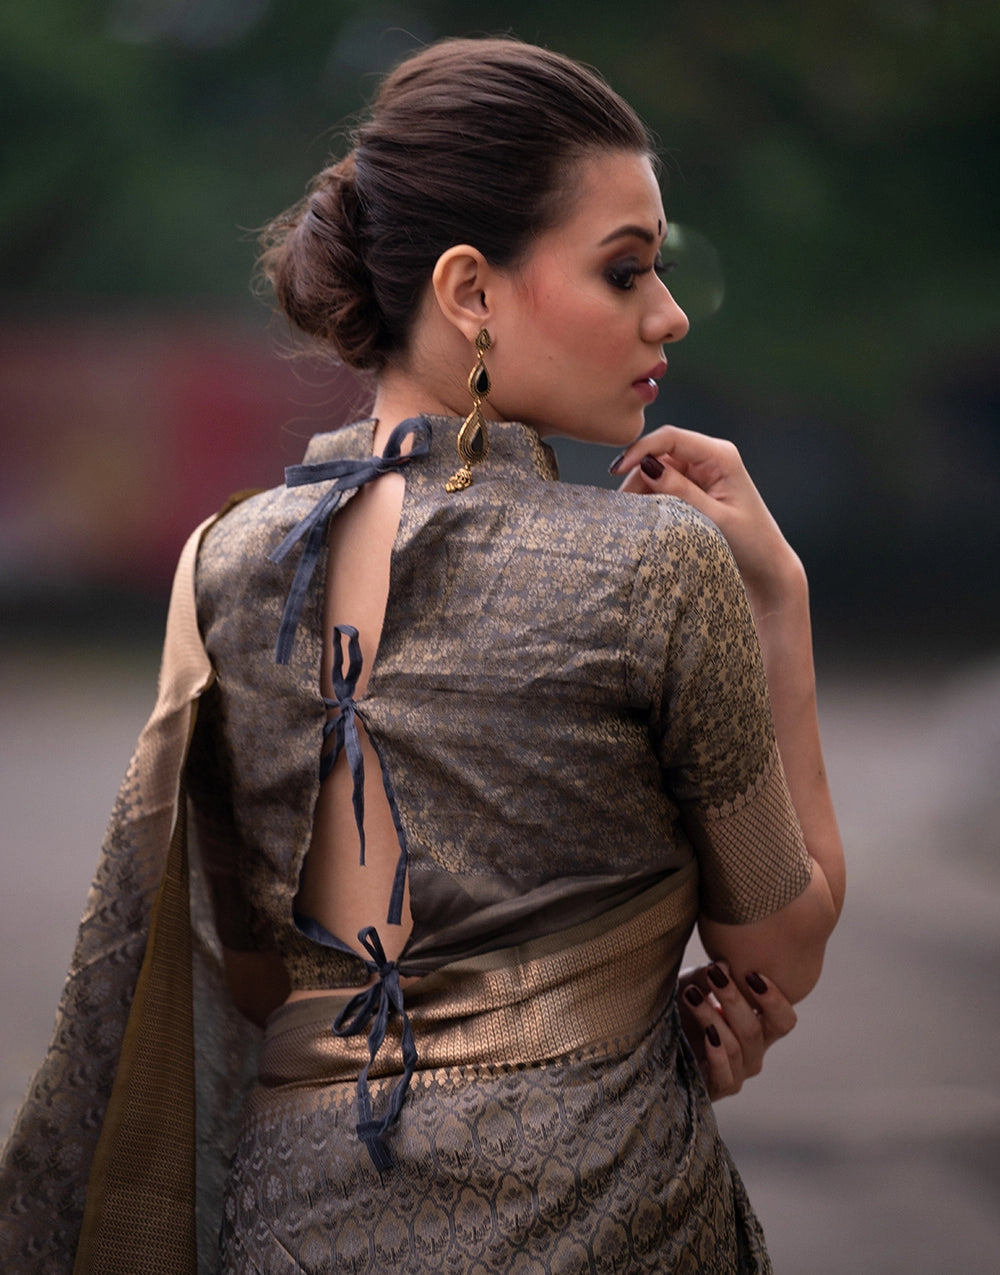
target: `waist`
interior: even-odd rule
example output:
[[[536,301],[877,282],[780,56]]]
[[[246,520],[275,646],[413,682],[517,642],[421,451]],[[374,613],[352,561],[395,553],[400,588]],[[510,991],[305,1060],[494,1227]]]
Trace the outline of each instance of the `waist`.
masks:
[[[480,1065],[534,1065],[571,1054],[608,1052],[626,1046],[641,1036],[670,1000],[685,945],[697,912],[697,871],[693,862],[635,898],[591,921],[518,945],[450,963],[405,986],[406,1010],[417,1047],[417,1069]],[[356,1079],[367,1065],[369,1077],[400,1075],[404,1070],[401,1021],[391,1020],[374,1062],[363,1037],[333,1035],[330,1025],[349,1003],[351,992],[312,997],[286,1004],[268,1018],[259,1068],[259,1082],[266,1087],[328,1083]]]

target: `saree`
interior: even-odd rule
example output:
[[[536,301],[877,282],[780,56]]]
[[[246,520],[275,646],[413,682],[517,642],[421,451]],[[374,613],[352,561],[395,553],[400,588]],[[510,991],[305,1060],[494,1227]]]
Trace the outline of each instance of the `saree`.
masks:
[[[4,1148],[0,1174],[0,1266],[5,1271],[49,1275],[161,1271],[181,1275],[214,1268],[219,1200],[241,1098],[253,1074],[259,1032],[234,1011],[224,990],[219,949],[199,872],[190,865],[182,774],[199,699],[215,678],[199,634],[194,603],[194,570],[199,544],[215,517],[197,528],[182,551],[172,591],[156,704],[138,742],[115,803],[75,946],[48,1053],[33,1080]]]
[[[353,1131],[364,1096],[377,1112],[386,1106],[405,1066],[405,1031],[396,1020],[372,1062],[366,1041],[334,1036],[329,1027],[346,1009],[345,996],[316,996],[287,1004],[270,1016],[265,1032],[258,1081],[247,1102],[225,1203],[222,1238],[222,1275],[394,1271],[529,1272],[770,1272],[762,1235],[718,1131],[694,1061],[680,1031],[672,989],[697,900],[697,873],[688,869],[601,918],[552,936],[446,966],[407,989],[407,1010],[419,1055],[385,1175],[378,1172]]]
[[[664,982],[639,1016],[568,1043],[544,1037],[518,1062],[477,1047],[439,1062],[416,996],[417,1065],[384,1151],[399,1169],[383,1182],[361,1134],[356,1076],[313,1077],[294,1050],[276,1086],[267,1085],[282,1019],[275,1021],[254,1088],[260,1033],[235,1012],[222,985],[220,938],[235,950],[277,949],[297,990],[364,985],[369,974],[357,954],[315,944],[292,910],[316,798],[326,706],[318,691],[323,583],[322,533],[338,474],[373,472],[370,422],[313,442],[306,486],[265,492],[199,528],[185,549],[175,582],[158,701],[117,800],[48,1055],[16,1124],[0,1169],[0,1256],[4,1269],[57,1272],[217,1271],[220,1203],[246,1212],[226,1227],[228,1269],[254,1269],[247,1249],[281,1201],[251,1195],[282,1161],[297,1158],[300,1196],[291,1211],[316,1208],[338,1235],[389,1215],[427,1177],[419,1131],[454,1130],[439,1162],[465,1164],[470,1136],[482,1177],[473,1194],[495,1214],[508,1167],[493,1155],[495,1120],[524,1122],[535,1105],[562,1111],[556,1146],[530,1148],[517,1198],[550,1199],[540,1186],[559,1161],[575,1185],[550,1197],[589,1205],[561,1232],[562,1202],[531,1230],[534,1260],[567,1269],[654,1269],[670,1226],[686,1235],[673,1204],[692,1198],[703,1224],[681,1249],[705,1270],[732,1269],[760,1237],[668,1001],[673,965],[656,942],[644,954]],[[753,626],[735,567],[718,533],[679,503],[562,490],[534,432],[510,423],[492,428],[491,469],[455,501],[443,497],[456,423],[426,418],[410,425],[428,449],[410,454],[394,567],[398,581],[367,695],[355,705],[391,782],[409,879],[414,930],[399,972],[425,982],[514,945],[501,962],[532,1005],[525,967],[575,949],[574,925],[598,925],[660,884],[669,892],[698,857],[698,908],[735,924],[771,913],[805,887],[809,869],[777,757]],[[568,1017],[586,1023],[589,1003],[616,1007],[628,985],[595,967]],[[314,550],[312,584],[278,558],[299,526]],[[376,1110],[393,1101],[401,1077],[377,1064],[364,1081]],[[638,1210],[652,1184],[673,1196],[644,1241]],[[476,1257],[455,1248],[440,1269],[504,1269],[500,1249]],[[295,1091],[317,1099],[299,1123],[264,1099]],[[447,1233],[456,1236],[468,1193],[453,1174]],[[698,1182],[718,1182],[718,1215],[684,1179],[699,1164]],[[513,1012],[503,996],[473,1014],[478,1026]],[[302,602],[285,647],[274,657],[291,598]],[[271,1252],[256,1269],[296,1270]],[[459,1114],[485,1102],[462,1135]],[[676,1131],[652,1146],[649,1130]],[[324,1168],[326,1138],[336,1161]]]

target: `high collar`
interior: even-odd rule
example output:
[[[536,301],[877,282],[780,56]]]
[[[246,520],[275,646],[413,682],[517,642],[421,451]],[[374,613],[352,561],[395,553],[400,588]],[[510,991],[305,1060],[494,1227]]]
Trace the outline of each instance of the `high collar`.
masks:
[[[490,421],[486,424],[490,449],[487,459],[473,468],[474,484],[499,480],[558,480],[558,467],[553,450],[541,440],[535,430],[518,422]],[[445,483],[461,463],[456,447],[456,440],[463,418],[425,414],[420,418],[430,425],[430,449],[427,455],[416,459],[405,471],[426,484],[439,480],[443,494]],[[315,437],[310,441],[304,459],[306,465],[336,459],[361,459],[372,454],[376,420],[367,419]]]

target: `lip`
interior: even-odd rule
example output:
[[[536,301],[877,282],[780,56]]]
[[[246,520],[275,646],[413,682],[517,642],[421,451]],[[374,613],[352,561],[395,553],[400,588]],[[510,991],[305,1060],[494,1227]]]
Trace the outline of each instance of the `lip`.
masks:
[[[667,362],[661,359],[646,375],[633,382],[633,387],[648,405],[655,401],[658,394],[658,388],[657,381],[667,372]]]
[[[643,379],[657,381],[663,377],[667,371],[668,365],[666,359],[661,358],[657,363],[650,371],[646,373]]]

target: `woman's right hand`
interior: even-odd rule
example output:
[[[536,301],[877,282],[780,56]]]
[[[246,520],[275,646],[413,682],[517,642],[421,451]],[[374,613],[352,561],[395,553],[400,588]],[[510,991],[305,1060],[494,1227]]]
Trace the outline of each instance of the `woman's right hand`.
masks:
[[[754,975],[758,987],[748,985],[745,993],[737,986],[723,961],[684,970],[678,978],[678,1004],[684,1033],[694,1053],[712,1101],[738,1093],[746,1080],[762,1070],[765,1050],[777,1040],[787,1035],[797,1024],[796,1010],[774,983]]]
[[[755,613],[779,600],[790,580],[802,575],[801,565],[753,483],[733,442],[667,425],[641,437],[628,448],[613,468],[614,474],[627,473],[620,490],[640,494],[667,494],[683,499],[711,519],[727,539],[745,583]]]

